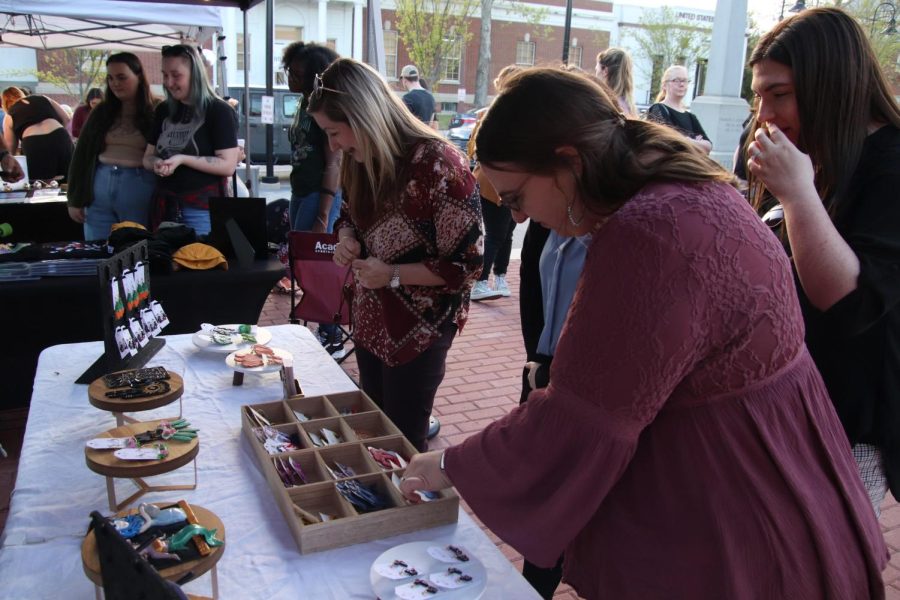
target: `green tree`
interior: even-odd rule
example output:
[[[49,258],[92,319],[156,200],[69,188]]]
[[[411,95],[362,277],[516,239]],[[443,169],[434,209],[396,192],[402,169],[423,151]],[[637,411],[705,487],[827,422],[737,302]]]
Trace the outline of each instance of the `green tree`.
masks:
[[[452,53],[461,52],[472,36],[468,29],[468,21],[479,5],[479,0],[397,0],[395,9],[398,34],[405,46],[413,62],[434,86],[441,80],[446,57]]]
[[[623,36],[627,36],[635,42],[635,58],[642,59],[638,61],[642,66],[644,75],[649,76],[651,83],[651,96],[655,96],[659,89],[662,72],[670,65],[679,64],[688,68],[689,72],[694,64],[708,57],[711,41],[711,26],[700,26],[684,18],[677,16],[674,10],[668,7],[663,7],[658,9],[645,11],[637,26],[623,28]],[[649,69],[645,65],[651,65]]]
[[[45,68],[31,72],[42,82],[54,85],[64,90],[66,94],[83,99],[90,87],[102,87],[105,77],[105,64],[110,52],[102,50],[68,49],[60,49],[44,52],[44,58]]]

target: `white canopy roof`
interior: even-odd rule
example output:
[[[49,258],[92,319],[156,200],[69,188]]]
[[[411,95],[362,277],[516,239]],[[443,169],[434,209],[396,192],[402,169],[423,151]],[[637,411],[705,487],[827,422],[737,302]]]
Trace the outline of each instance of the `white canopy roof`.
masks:
[[[212,6],[119,0],[0,0],[0,47],[22,47],[40,49],[77,48],[133,51],[154,50],[186,40],[203,42],[222,27],[220,9]]]

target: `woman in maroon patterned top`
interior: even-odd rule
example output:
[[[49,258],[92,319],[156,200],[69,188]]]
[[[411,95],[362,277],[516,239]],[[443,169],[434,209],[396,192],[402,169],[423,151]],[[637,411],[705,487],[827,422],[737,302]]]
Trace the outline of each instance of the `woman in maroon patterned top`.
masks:
[[[413,115],[373,69],[353,59],[339,59],[317,77],[307,110],[326,134],[333,150],[342,150],[341,185],[346,194],[340,218],[335,225],[339,238],[334,257],[337,264],[354,269],[353,325],[362,390],[368,393],[418,449],[427,449],[426,432],[435,394],[444,376],[446,356],[453,339],[467,319],[470,290],[481,270],[483,245],[479,193],[465,157]]]

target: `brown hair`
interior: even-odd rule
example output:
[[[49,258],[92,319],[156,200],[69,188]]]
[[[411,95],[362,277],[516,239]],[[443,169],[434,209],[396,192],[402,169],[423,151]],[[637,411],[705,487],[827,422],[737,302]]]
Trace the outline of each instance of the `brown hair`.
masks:
[[[8,112],[13,105],[26,96],[22,90],[15,86],[11,86],[3,90],[2,95],[2,107],[4,111]]]
[[[766,59],[792,68],[799,121],[798,148],[810,156],[816,172],[815,181],[816,188],[832,218],[845,210],[852,176],[857,168],[870,122],[875,122],[900,127],[900,111],[870,44],[858,23],[842,10],[835,8],[815,8],[806,10],[779,23],[761,38],[750,58],[751,67]],[[759,209],[765,193],[764,186],[751,174],[750,181],[754,206]]]
[[[623,99],[631,114],[628,116],[634,116],[638,114],[634,103],[633,94],[632,61],[627,52],[621,48],[611,47],[597,54],[597,62],[607,70],[606,83],[617,97]]]
[[[365,228],[387,203],[399,197],[405,182],[401,174],[414,146],[426,139],[448,144],[441,136],[413,115],[387,85],[378,72],[365,64],[350,58],[342,58],[333,62],[321,75],[322,86],[311,93],[307,111],[312,115],[321,112],[333,121],[347,123],[364,152],[362,164],[346,156],[341,163],[341,184],[345,192],[353,221]]]
[[[571,161],[556,150],[569,145],[577,151],[582,167],[578,182],[579,193],[588,209],[596,215],[609,215],[625,203],[649,182],[663,180],[734,182],[734,177],[698,150],[683,136],[664,126],[622,116],[618,104],[607,89],[586,76],[553,68],[533,68],[514,75],[494,102],[484,118],[476,139],[479,161],[495,169],[505,169],[500,163],[513,163],[516,169],[540,175],[554,174],[559,168],[571,168]]]

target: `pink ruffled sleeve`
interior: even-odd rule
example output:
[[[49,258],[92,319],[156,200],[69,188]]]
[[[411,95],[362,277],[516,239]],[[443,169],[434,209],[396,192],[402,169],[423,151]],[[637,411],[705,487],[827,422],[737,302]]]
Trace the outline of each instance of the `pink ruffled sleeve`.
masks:
[[[445,460],[448,476],[481,520],[492,530],[538,566],[551,566],[597,511],[630,464],[641,433],[704,354],[708,337],[701,329],[708,303],[703,284],[691,269],[683,249],[674,240],[680,228],[692,227],[662,211],[654,215],[623,216],[625,207],[596,234],[552,366],[550,387],[533,393],[527,403],[458,446],[448,449]]]

